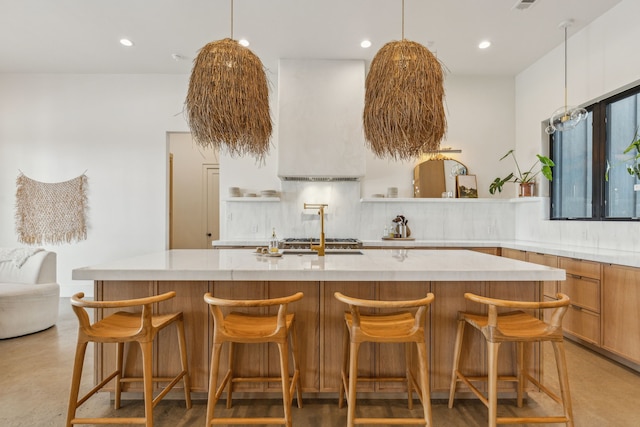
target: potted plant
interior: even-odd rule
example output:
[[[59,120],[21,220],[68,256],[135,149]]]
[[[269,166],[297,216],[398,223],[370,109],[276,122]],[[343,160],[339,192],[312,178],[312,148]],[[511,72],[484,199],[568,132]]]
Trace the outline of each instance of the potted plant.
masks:
[[[529,169],[524,172],[520,169],[519,165],[512,149],[507,152],[500,160],[510,156],[513,158],[516,168],[516,172],[512,172],[504,178],[497,177],[490,185],[489,190],[490,194],[495,194],[496,191],[501,192],[504,184],[508,182],[512,182],[520,184],[520,196],[533,196],[533,187],[535,183],[535,179],[541,172],[544,177],[550,181],[552,180],[552,172],[551,168],[556,164],[548,157],[537,154],[537,160]]]
[[[623,154],[627,154],[631,153],[631,156],[623,160],[619,163],[625,163],[628,174],[640,178],[640,139],[639,130],[636,128],[636,132],[632,142],[629,145],[623,152]],[[607,160],[607,168],[605,174],[605,180],[608,181],[609,170],[612,169]]]

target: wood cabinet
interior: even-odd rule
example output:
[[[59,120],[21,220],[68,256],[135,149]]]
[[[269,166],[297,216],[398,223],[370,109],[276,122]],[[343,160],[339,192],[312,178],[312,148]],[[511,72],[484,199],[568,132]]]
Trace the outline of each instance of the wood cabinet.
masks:
[[[185,333],[188,344],[187,354],[192,376],[191,382],[192,390],[196,392],[208,390],[209,354],[209,323],[208,314],[199,303],[204,303],[203,296],[209,289],[209,282],[181,282],[185,285],[179,287],[170,285],[166,282],[144,281],[127,282],[111,281],[98,281],[95,285],[95,297],[99,300],[118,300],[140,298],[163,293],[172,290],[176,291],[176,297],[158,304],[153,308],[159,313],[183,311]],[[179,372],[180,362],[175,327],[171,326],[160,331],[154,343],[153,353],[155,361],[153,365],[154,376],[170,377]],[[95,371],[95,377],[100,381],[115,369],[116,357],[116,343],[97,344]],[[126,358],[123,363],[128,376],[142,376],[141,365],[141,354],[139,346],[126,344]],[[142,391],[142,382],[123,384],[123,391]],[[96,312],[96,318],[100,319],[112,313],[115,309],[103,309]],[[182,382],[173,387],[176,393],[181,393]],[[164,385],[154,384],[155,389]],[[134,309],[123,309],[128,312]]]
[[[601,320],[600,300],[601,292],[601,265],[596,262],[570,258],[560,257],[558,267],[566,270],[567,279],[559,283],[559,291],[568,295],[571,300],[571,305],[564,317],[563,325],[565,332],[579,339],[599,346],[601,342],[600,326]]]
[[[508,248],[502,248],[501,251],[501,256],[513,259],[524,261],[526,261],[527,256],[527,252],[523,250],[512,249]]]
[[[534,252],[527,252],[526,260],[529,262],[550,267],[557,268],[558,266],[558,256]],[[555,299],[558,291],[558,281],[543,281],[543,296]]]
[[[502,248],[502,256],[566,270],[566,281],[549,281],[543,282],[543,300],[555,299],[557,292],[561,292],[567,294],[571,300],[571,304],[563,320],[563,327],[566,335],[597,346],[601,344],[601,265],[596,262],[558,256],[535,252],[530,252],[507,248]],[[549,312],[545,312],[545,320],[548,320]]]
[[[604,264],[603,269],[603,294],[602,315],[604,319],[602,334],[602,347],[637,364],[640,364],[640,269],[608,264]]]
[[[422,298],[429,292],[435,292],[436,298],[425,320],[425,332],[429,350],[429,368],[432,396],[436,398],[446,398],[449,389],[458,310],[480,311],[484,308],[463,298],[466,291],[482,295],[519,300],[531,300],[540,294],[539,282],[524,281],[486,282],[434,282],[404,281],[382,282],[358,281],[96,281],[96,298],[100,300],[132,299],[174,290],[178,296],[155,306],[159,312],[183,311],[184,315],[188,358],[194,392],[208,392],[212,320],[202,296],[209,291],[218,297],[236,299],[258,299],[279,297],[302,291],[305,297],[288,307],[296,316],[296,327],[300,357],[302,390],[309,393],[335,393],[339,390],[343,348],[345,305],[334,299],[334,292],[339,291],[347,295],[361,298],[397,300]],[[403,376],[405,371],[404,344],[366,344],[361,347],[359,359],[359,373],[364,376]],[[235,370],[242,375],[279,376],[279,358],[276,347],[265,344],[236,345],[235,352]],[[154,375],[167,376],[179,368],[180,364],[177,352],[177,341],[173,327],[160,333],[154,344]],[[464,343],[463,356],[473,370],[485,372],[485,344],[479,333],[468,333]],[[115,367],[115,345],[106,344],[96,347],[95,383],[100,382]],[[380,382],[365,382],[359,385],[359,391],[404,392],[403,383]],[[130,346],[125,363],[125,369],[128,374],[141,374],[140,348]],[[240,383],[235,387],[239,392],[279,391],[279,383]],[[501,352],[501,371],[512,373],[514,352],[505,345]],[[224,372],[228,363],[228,354],[225,349],[221,355],[220,372]],[[141,385],[134,383],[126,387],[126,391],[141,392]],[[416,371],[416,353],[412,348],[412,370]],[[97,313],[98,319],[109,314],[107,310]],[[531,363],[539,363],[536,355]],[[502,391],[512,391],[506,386]]]
[[[524,259],[530,262],[565,269],[567,277],[565,281],[551,282],[543,282],[543,299],[548,300],[554,297],[556,292],[566,293],[572,301],[563,321],[563,326],[566,336],[588,346],[592,349],[635,370],[640,372],[640,268],[630,267],[532,252],[503,248],[502,255],[514,259]]]

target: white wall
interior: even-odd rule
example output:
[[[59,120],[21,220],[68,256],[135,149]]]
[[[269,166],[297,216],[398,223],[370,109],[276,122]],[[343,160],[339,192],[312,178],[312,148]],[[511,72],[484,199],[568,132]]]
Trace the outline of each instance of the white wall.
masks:
[[[637,24],[637,18],[640,14],[640,3],[636,0],[625,0],[604,15],[568,39],[568,103],[574,105],[586,104],[595,99],[640,79],[640,55],[635,54],[637,41],[640,37],[640,28]],[[548,118],[552,112],[564,104],[564,57],[563,32],[558,30],[559,46],[516,77],[516,139],[518,152],[532,155],[540,151],[546,152],[547,139],[542,130],[541,121]],[[639,222],[588,222],[552,221],[540,219],[549,217],[548,202],[540,212],[525,209],[519,211],[516,232],[516,239],[556,243],[572,244],[582,246],[640,251],[640,240],[628,236],[637,236],[640,229]]]
[[[19,170],[34,179],[51,182],[74,178],[86,170],[89,181],[89,234],[85,242],[46,247],[58,252],[58,275],[64,296],[80,290],[92,294],[91,283],[71,281],[71,269],[166,248],[167,237],[166,194],[167,131],[188,131],[182,112],[189,77],[185,75],[5,75],[0,76],[0,246],[15,246],[15,181]],[[509,149],[517,146],[519,158],[531,157],[542,148],[541,121],[562,103],[562,45],[513,79],[505,77],[448,76],[446,82],[449,129],[446,144],[464,150],[456,158],[467,165],[470,173],[476,173],[481,197],[486,197],[488,182],[512,168],[506,163],[496,161]],[[530,209],[526,203],[498,212],[480,204],[468,211],[439,205],[408,205],[402,209],[412,224],[425,224],[414,231],[417,236],[455,238],[512,238],[548,242],[572,242],[582,245],[640,250],[640,241],[625,236],[638,236],[639,223],[574,223],[542,221],[546,208]],[[640,78],[640,57],[629,54],[640,34],[635,21],[640,14],[640,2],[627,0],[571,38],[570,103],[580,104]],[[412,164],[389,162],[368,157],[366,179],[345,191],[332,186],[321,190],[338,201],[331,226],[361,238],[376,238],[387,220],[401,212],[398,205],[359,203],[359,197],[385,191],[388,186],[398,186],[401,197],[410,195]],[[222,195],[230,185],[255,190],[268,189],[285,190],[285,200],[264,210],[241,208],[248,221],[236,224],[258,224],[260,235],[267,235],[272,225],[271,217],[280,218],[293,205],[292,217],[299,218],[298,229],[288,230],[288,222],[279,223],[279,235],[315,230],[315,222],[298,210],[309,189],[283,186],[277,177],[277,130],[275,126],[272,153],[261,166],[251,158],[231,159],[222,155],[220,166]],[[272,89],[271,103],[276,125],[277,68],[274,60],[267,62]],[[238,229],[226,228],[227,206],[223,202],[221,239],[233,238]],[[515,189],[508,189],[499,197],[513,197]],[[444,223],[434,222],[443,215],[449,219]],[[466,228],[455,228],[464,222]]]
[[[16,181],[19,169],[33,179],[48,182],[57,182],[73,178],[87,171],[88,181],[88,238],[83,242],[43,247],[58,252],[58,278],[64,296],[80,290],[92,295],[93,289],[90,283],[71,280],[71,269],[166,248],[166,231],[167,131],[188,130],[181,113],[189,76],[163,75],[0,75],[0,201],[0,248],[18,245],[14,222]]]
[[[374,238],[380,237],[384,226],[398,214],[406,214],[411,220],[415,234],[424,238],[436,238],[455,230],[455,239],[496,237],[498,219],[504,215],[485,211],[490,224],[474,227],[465,218],[465,209],[447,210],[443,204],[432,205],[426,210],[425,205],[361,204],[358,199],[377,193],[386,193],[387,187],[398,187],[399,198],[413,197],[412,180],[414,166],[420,161],[406,162],[378,159],[367,149],[366,176],[358,183],[339,182],[327,184],[298,182],[294,183],[281,182],[277,177],[277,115],[274,114],[274,146],[264,165],[256,166],[252,159],[230,159],[224,156],[221,161],[221,195],[227,195],[228,187],[236,186],[249,191],[275,189],[281,192],[281,203],[246,203],[234,201],[222,203],[221,239],[268,239],[274,226],[280,236],[309,236],[309,232],[318,228],[317,219],[302,213],[303,202],[328,203],[327,236]],[[445,83],[448,132],[442,145],[462,149],[462,153],[450,155],[467,166],[470,174],[477,174],[479,197],[489,197],[488,186],[497,175],[504,176],[510,172],[513,165],[499,160],[506,151],[515,147],[514,107],[515,81],[509,77],[461,76],[448,75]],[[514,224],[513,215],[507,215],[503,227],[505,236],[511,239]],[[503,198],[514,197],[516,188],[507,186],[502,194],[493,197]],[[447,215],[446,219],[434,223],[432,217],[440,213]],[[276,98],[271,96],[272,111],[276,111]],[[474,219],[484,220],[481,215]]]

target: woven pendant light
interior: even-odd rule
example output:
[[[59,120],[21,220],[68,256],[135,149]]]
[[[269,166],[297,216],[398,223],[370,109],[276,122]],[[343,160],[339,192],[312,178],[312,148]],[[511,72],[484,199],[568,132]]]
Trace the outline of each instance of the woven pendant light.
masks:
[[[365,104],[363,118],[364,131],[367,144],[377,157],[404,160],[414,159],[425,153],[438,150],[442,139],[446,131],[446,118],[443,105],[444,90],[443,85],[444,78],[443,67],[436,57],[425,47],[418,43],[404,39],[404,0],[402,6],[402,40],[389,42],[378,51],[372,61],[365,85]]]
[[[268,85],[264,67],[259,58],[248,49],[230,37],[207,44],[199,51],[192,70],[185,104],[188,122],[195,142],[202,147],[225,148],[231,156],[253,155],[259,161],[263,161],[265,155],[269,152],[272,129],[268,95]],[[231,19],[233,23],[233,0],[231,0]],[[233,38],[233,24],[231,33]]]

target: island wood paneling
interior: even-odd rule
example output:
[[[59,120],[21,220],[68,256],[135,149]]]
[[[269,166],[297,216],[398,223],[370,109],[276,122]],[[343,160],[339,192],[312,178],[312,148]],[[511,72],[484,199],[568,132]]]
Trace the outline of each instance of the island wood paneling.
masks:
[[[484,294],[484,282],[473,283],[459,282],[433,282],[432,288],[435,298],[431,308],[432,341],[431,350],[431,368],[430,372],[432,387],[432,392],[448,392],[451,380],[454,347],[457,328],[458,311],[472,311],[479,312],[480,308],[463,297],[465,292]],[[465,335],[463,345],[466,350],[462,351],[460,363],[468,373],[480,375],[484,372],[485,358],[484,342],[480,333],[470,328]],[[460,391],[464,391],[466,386],[461,385]]]
[[[243,376],[265,376],[267,371],[268,363],[267,353],[268,349],[266,342],[258,344],[242,344],[234,346],[234,372]],[[213,286],[213,296],[228,299],[267,299],[267,282],[221,281],[214,281]],[[228,366],[228,344],[222,348],[218,378],[218,386],[223,379]],[[234,385],[234,390],[249,392],[254,391],[264,391],[265,383],[240,383]],[[239,308],[225,308],[221,309],[225,315],[231,311],[256,313],[255,309]],[[209,349],[212,344],[212,338],[209,334]],[[267,309],[263,308],[261,313],[266,315]],[[212,322],[211,316],[209,315],[210,322]],[[205,304],[207,311],[209,306]]]
[[[300,362],[301,382],[303,392],[318,392],[320,385],[320,377],[319,366],[320,350],[318,344],[320,340],[320,313],[318,309],[320,305],[320,287],[318,282],[285,281],[287,282],[268,282],[268,298],[275,298],[294,294],[299,291],[304,293],[303,299],[288,306],[288,311],[295,314],[295,324]],[[268,355],[268,367],[270,376],[278,376],[280,371],[279,356],[277,346],[271,344]],[[275,393],[281,390],[279,383],[270,383],[270,387]],[[273,310],[275,315],[275,307]]]
[[[343,354],[343,340],[345,329],[344,314],[348,307],[335,299],[334,293],[338,291],[348,296],[357,298],[368,299],[376,299],[376,284],[369,282],[324,282],[323,287],[320,314],[321,325],[320,360],[321,383],[320,391],[327,392],[335,392],[339,390],[341,378],[341,370]],[[375,368],[375,360],[373,356],[373,346],[370,342],[360,346],[358,361],[359,375],[372,375]],[[364,383],[358,386],[358,391],[373,391],[373,383]]]
[[[604,285],[602,315],[605,320],[603,324],[602,343],[603,348],[636,364],[640,364],[640,269],[614,265],[603,265],[603,277]]]
[[[205,392],[208,384],[212,323],[208,307],[203,300],[204,293],[210,289],[216,297],[236,299],[261,299],[282,296],[302,291],[306,296],[288,308],[296,314],[296,324],[301,363],[302,391],[316,393],[335,393],[339,390],[342,358],[345,305],[334,299],[334,293],[338,291],[350,296],[368,299],[415,299],[424,297],[430,291],[436,295],[426,320],[426,332],[429,348],[431,387],[434,396],[446,397],[449,387],[458,310],[474,311],[480,309],[464,299],[464,292],[521,300],[534,298],[541,294],[539,282],[365,282],[343,281],[319,282],[293,281],[282,282],[216,281],[166,281],[158,282],[96,281],[96,298],[104,300],[135,298],[176,290],[177,298],[160,304],[159,311],[184,311],[187,347],[194,391]],[[366,344],[361,347],[359,358],[359,375],[399,376],[404,373],[404,350],[401,345],[380,345]],[[265,375],[276,376],[279,372],[278,350],[265,344],[237,345],[234,359],[236,371],[244,375]],[[179,368],[174,330],[169,330],[159,336],[154,349],[154,371],[164,375]],[[464,341],[463,362],[479,374],[485,372],[485,345],[479,334],[473,330]],[[96,379],[98,383],[115,363],[115,348],[104,347],[96,352]],[[405,389],[403,384],[366,382],[359,385],[358,391],[400,392]],[[234,390],[246,392],[265,391],[279,392],[279,384],[241,383]],[[139,349],[133,348],[126,360],[127,374],[140,373]],[[504,371],[511,369],[510,352],[503,349]],[[227,368],[228,352],[223,350],[221,360],[221,373]],[[140,391],[139,385],[131,385],[130,391]]]
[[[159,313],[183,312],[188,361],[190,371],[192,392],[206,392],[208,388],[209,360],[209,317],[207,311],[202,309],[206,304],[203,299],[203,295],[209,290],[209,282],[188,281],[190,282],[158,282],[158,293],[163,293],[171,291],[176,291],[176,297],[159,304],[157,308]],[[180,371],[180,356],[176,328],[172,326],[160,331],[156,339],[158,348],[163,350],[157,352],[157,370],[160,377],[173,377]],[[176,390],[181,389],[184,383],[180,382],[175,386]]]
[[[98,281],[95,285],[94,297],[98,300],[122,300],[146,297],[155,294],[155,282],[150,281],[121,282],[117,281]],[[116,366],[116,344],[112,343],[96,344],[96,352],[95,375],[97,379],[97,383],[114,371]],[[141,349],[137,343],[130,344],[125,345],[125,357],[123,361],[123,370],[128,377],[142,377]],[[141,312],[141,309],[125,308],[118,309],[96,309],[95,321],[97,321],[117,311]],[[130,391],[143,392],[142,383],[135,382],[123,384],[122,391]],[[113,379],[104,390],[115,391],[115,383]],[[158,354],[158,344],[156,341],[153,348],[154,354]],[[158,372],[154,362],[154,375]]]
[[[397,377],[403,377],[405,374],[405,344],[375,344],[374,352],[375,356],[375,370],[378,376]],[[382,300],[408,300],[425,298],[430,290],[430,282],[387,282],[378,284],[378,292],[377,299]],[[377,391],[392,391],[397,392],[406,390],[405,384],[394,382],[379,382],[375,384]],[[419,378],[417,362],[418,358],[416,346],[414,343],[409,346],[411,352],[412,370],[415,379]],[[424,326],[425,330],[425,337],[427,344],[427,349],[429,349],[430,335],[431,306],[426,313]]]

